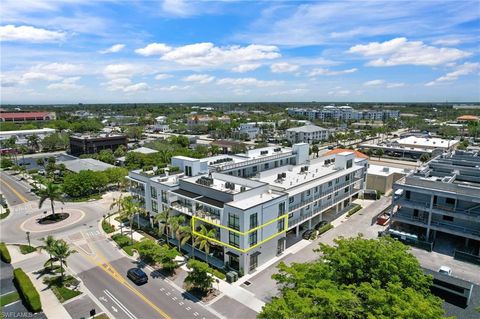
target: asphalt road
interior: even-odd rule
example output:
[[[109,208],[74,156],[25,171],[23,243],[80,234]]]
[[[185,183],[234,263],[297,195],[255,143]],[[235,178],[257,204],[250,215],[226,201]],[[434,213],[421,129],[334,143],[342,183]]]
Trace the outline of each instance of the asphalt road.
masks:
[[[158,275],[149,267],[142,267],[149,277],[149,283],[138,286],[125,277],[127,270],[138,266],[136,262],[124,256],[105,239],[98,238],[88,241],[92,253],[88,254],[80,249],[76,249],[80,252],[69,258],[69,266],[82,280],[84,284],[90,291],[108,310],[116,318],[122,319],[175,318],[184,319],[191,318],[218,318],[195,300],[180,291]]]
[[[0,172],[0,185],[1,191],[4,195],[6,199],[9,206],[13,206],[28,202],[29,201],[35,200],[38,198],[30,192],[30,187],[25,183],[19,182],[20,175],[12,176],[4,172]]]

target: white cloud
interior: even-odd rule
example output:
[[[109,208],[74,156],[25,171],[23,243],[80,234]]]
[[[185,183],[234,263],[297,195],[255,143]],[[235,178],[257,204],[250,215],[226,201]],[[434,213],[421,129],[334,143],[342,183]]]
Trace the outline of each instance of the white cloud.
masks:
[[[152,43],[143,48],[135,50],[136,53],[146,56],[157,55],[161,56],[161,59],[165,61],[171,61],[181,65],[194,66],[218,66],[228,64],[238,64],[244,62],[248,62],[269,59],[274,59],[280,57],[279,49],[275,46],[257,45],[253,44],[243,47],[237,45],[224,47],[216,47],[213,43],[207,42],[202,43],[198,43],[172,48],[162,43]]]
[[[271,81],[259,80],[255,78],[224,78],[217,80],[216,84],[223,85],[244,86],[250,86],[265,87],[276,86],[281,84],[284,82],[278,81]]]
[[[56,63],[40,64],[35,66],[30,70],[37,72],[44,72],[51,73],[59,75],[66,75],[75,74],[80,72],[84,69],[82,65],[77,64],[65,63],[60,63],[54,62]]]
[[[287,95],[300,95],[308,92],[310,90],[303,88],[295,88],[297,89],[286,90],[273,92],[266,95],[270,96]]]
[[[194,13],[193,12],[192,9],[188,6],[186,2],[182,0],[164,0],[162,4],[162,10],[172,15],[181,17],[185,17],[190,15]]]
[[[216,78],[213,76],[211,76],[207,74],[192,74],[192,75],[185,77],[182,80],[186,82],[197,82],[201,84],[206,84],[211,82]]]
[[[162,80],[166,79],[171,78],[174,76],[170,74],[160,73],[159,75],[158,73],[155,77],[156,80]]]
[[[261,64],[257,63],[251,63],[249,64],[241,64],[233,68],[232,69],[233,72],[242,73],[243,73],[255,70],[261,66]]]
[[[99,53],[104,54],[111,53],[115,53],[120,51],[124,49],[125,48],[125,44],[116,44],[104,50],[99,51]]]
[[[370,80],[372,81],[368,81],[362,84],[365,86],[379,86],[385,84],[385,81],[383,80]]]
[[[450,72],[445,75],[440,77],[433,81],[426,83],[425,86],[432,86],[437,84],[441,82],[446,82],[453,81],[457,80],[460,76],[468,75],[476,72],[480,70],[480,63],[475,63],[467,62],[463,64],[456,67],[454,71]]]
[[[348,95],[352,92],[349,90],[339,88],[335,88],[335,89],[328,92],[327,94],[330,95],[343,97]]]
[[[76,84],[76,83],[81,77],[76,76],[78,77],[74,77],[64,78],[62,82],[54,83],[51,84],[46,87],[49,89],[66,90],[70,90],[82,88],[83,86]]]
[[[115,78],[103,84],[106,85],[108,90],[113,91],[122,91],[127,93],[131,93],[141,91],[146,91],[150,89],[150,88],[147,84],[143,82],[134,84],[129,78],[123,78],[119,77],[121,78]]]
[[[62,41],[66,39],[67,34],[62,31],[53,31],[35,27],[29,26],[23,26],[5,25],[0,27],[0,41],[14,41],[37,42],[51,42]]]
[[[330,76],[346,74],[353,73],[359,70],[357,68],[353,68],[344,70],[341,70],[335,71],[323,68],[314,68],[309,74],[309,76],[313,76],[322,75]]]
[[[452,46],[457,45],[461,43],[461,40],[459,39],[440,39],[433,42],[431,42],[435,45],[439,45]]]
[[[150,88],[147,83],[142,82],[140,83],[134,84],[127,86],[123,88],[123,91],[128,93],[129,92],[133,92],[146,91],[150,89]]]
[[[397,83],[388,83],[386,86],[386,88],[395,88],[404,87],[405,85],[405,83],[399,82]]]
[[[136,53],[143,56],[162,55],[172,50],[172,48],[163,43],[152,43],[145,46],[147,47],[136,49],[135,52]]]
[[[171,85],[173,86],[163,87],[159,88],[160,91],[173,91],[182,90],[186,90],[190,88],[190,86],[183,86]]]
[[[380,67],[402,65],[422,65],[433,66],[445,64],[451,62],[470,56],[471,53],[454,48],[436,47],[427,45],[420,41],[408,41],[407,38],[396,38],[382,43],[376,42],[371,42],[365,45],[356,45],[350,48],[348,52],[355,53],[368,57],[375,58],[366,64],[370,66]]]
[[[105,67],[103,71],[104,76],[110,79],[121,78],[128,78],[132,76],[137,72],[137,68],[132,64],[110,64]]]
[[[295,72],[299,67],[300,66],[284,62],[279,62],[281,63],[275,63],[270,66],[271,71],[274,73],[284,73]]]
[[[54,74],[45,73],[39,72],[27,72],[22,75],[21,81],[23,82],[27,82],[35,80],[55,81],[61,80],[62,78],[61,76]]]

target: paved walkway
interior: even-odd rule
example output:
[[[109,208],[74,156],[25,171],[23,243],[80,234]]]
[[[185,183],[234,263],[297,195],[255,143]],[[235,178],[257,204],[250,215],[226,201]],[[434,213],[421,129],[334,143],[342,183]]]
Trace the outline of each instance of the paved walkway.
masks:
[[[31,279],[33,284],[39,292],[43,311],[47,318],[52,319],[68,319],[72,318],[68,312],[65,309],[58,299],[54,294],[42,281],[43,277],[37,279],[36,275],[30,273],[28,274]]]

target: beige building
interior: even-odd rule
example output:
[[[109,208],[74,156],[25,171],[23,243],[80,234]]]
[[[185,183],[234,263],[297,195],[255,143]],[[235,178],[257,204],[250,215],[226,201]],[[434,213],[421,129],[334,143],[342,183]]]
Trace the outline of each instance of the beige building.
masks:
[[[410,172],[410,170],[406,169],[391,167],[376,165],[372,165],[370,164],[367,171],[367,179],[366,188],[376,190],[384,194],[388,194],[392,189],[393,183],[400,179]]]

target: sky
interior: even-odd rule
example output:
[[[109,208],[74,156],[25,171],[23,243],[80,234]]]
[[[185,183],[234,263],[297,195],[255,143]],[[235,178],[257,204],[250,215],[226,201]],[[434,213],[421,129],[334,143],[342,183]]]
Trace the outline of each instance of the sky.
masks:
[[[168,0],[160,1],[122,0],[2,0],[0,15],[1,104],[190,102],[320,101],[331,102],[433,102],[480,101],[480,0],[370,1],[201,1]]]

